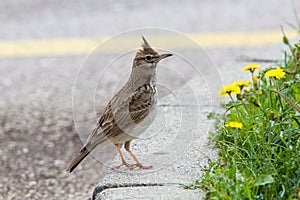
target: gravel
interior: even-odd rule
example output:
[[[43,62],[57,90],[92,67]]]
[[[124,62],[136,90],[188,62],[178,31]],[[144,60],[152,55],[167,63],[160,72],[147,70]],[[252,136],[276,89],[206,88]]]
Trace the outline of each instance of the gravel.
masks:
[[[76,70],[74,72],[74,63],[79,62],[83,58],[73,58],[69,59],[57,58],[41,58],[37,59],[32,59],[0,60],[0,129],[0,164],[1,168],[0,173],[0,199],[89,199],[94,186],[105,170],[93,157],[89,157],[74,173],[70,174],[64,171],[67,165],[81,146],[81,142],[76,132],[73,119],[72,111],[71,90]],[[62,66],[53,71],[53,65],[60,63]],[[90,122],[87,118],[83,114],[83,120]]]

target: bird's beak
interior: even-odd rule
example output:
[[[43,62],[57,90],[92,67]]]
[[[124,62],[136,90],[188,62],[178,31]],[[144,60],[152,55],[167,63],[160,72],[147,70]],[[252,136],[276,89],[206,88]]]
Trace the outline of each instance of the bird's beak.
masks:
[[[160,60],[164,59],[173,55],[174,54],[161,54],[160,56]]]

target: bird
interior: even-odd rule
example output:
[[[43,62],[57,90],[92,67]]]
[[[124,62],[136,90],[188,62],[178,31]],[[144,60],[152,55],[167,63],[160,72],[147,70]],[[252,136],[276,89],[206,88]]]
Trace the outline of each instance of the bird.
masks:
[[[97,120],[97,124],[76,156],[70,163],[66,169],[67,172],[72,172],[89,154],[93,150],[99,145],[109,142],[113,143],[123,163],[111,169],[118,169],[123,166],[131,170],[136,168],[143,169],[151,169],[153,166],[146,166],[142,165],[130,149],[130,142],[144,132],[152,122],[155,115],[155,111],[157,99],[156,76],[156,68],[159,61],[160,61],[173,55],[169,53],[160,54],[152,48],[142,35],[142,47],[137,51],[133,60],[132,68],[128,80],[125,84],[112,98],[107,105],[102,116]],[[126,162],[121,151],[122,145],[135,162],[135,164],[130,164]]]

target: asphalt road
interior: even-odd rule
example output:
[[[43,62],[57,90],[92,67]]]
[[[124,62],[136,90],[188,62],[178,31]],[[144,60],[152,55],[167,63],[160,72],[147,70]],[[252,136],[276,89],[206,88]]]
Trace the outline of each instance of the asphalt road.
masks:
[[[257,0],[249,1],[227,0],[218,0],[214,1],[204,0],[199,1],[195,0],[181,1],[166,0],[162,1],[158,0],[144,1],[134,0],[130,1],[110,0],[102,1],[92,0],[87,2],[78,0],[67,0],[63,1],[57,0],[48,1],[34,0],[23,1],[15,0],[0,2],[0,22],[1,26],[0,33],[0,39],[6,39],[49,38],[90,37],[97,37],[105,35],[114,35],[124,31],[141,27],[161,27],[186,33],[191,32],[243,31],[267,29],[278,29],[279,25],[284,25],[288,22],[294,24],[294,14],[290,1],[284,2],[277,0],[269,0],[261,1]],[[295,0],[295,8],[299,8],[300,2]]]
[[[82,122],[82,127],[75,127],[73,119],[72,104],[72,92],[77,72],[87,55],[71,56],[65,56],[4,58],[0,59],[0,167],[0,198],[7,199],[87,199],[91,195],[92,189],[103,173],[104,169],[96,160],[90,157],[72,174],[67,174],[63,171],[67,164],[80,147],[81,143],[77,134],[77,130],[86,130],[87,135],[93,127],[95,114],[93,102],[84,101],[79,104],[81,114],[77,120]],[[278,30],[280,26],[288,27],[287,23],[296,24],[291,3],[277,0],[253,1],[222,0],[212,1],[207,0],[199,1],[194,0],[190,1],[154,0],[150,1],[88,1],[73,0],[61,1],[42,1],[34,0],[22,1],[13,0],[0,2],[0,41],[16,41],[25,39],[78,38],[92,38],[115,35],[127,30],[145,27],[160,27],[186,33],[203,33],[229,31],[241,31]],[[240,76],[228,70],[229,63],[235,64],[236,59],[244,55],[255,55],[256,49],[229,49],[225,46],[221,49],[209,49],[208,53],[219,69],[225,81],[227,76]],[[102,105],[106,102],[105,93],[111,95],[111,91],[115,85],[115,80],[126,72],[130,68],[123,68],[115,73],[111,73],[103,91],[100,95],[104,98],[97,101]],[[97,68],[97,61],[93,61],[94,67],[84,73],[85,85],[95,83],[90,79]],[[99,59],[113,57],[118,55],[99,55]],[[89,95],[83,90],[79,90],[79,97]],[[300,2],[295,0],[295,8],[300,8]],[[101,112],[100,105],[95,112]]]

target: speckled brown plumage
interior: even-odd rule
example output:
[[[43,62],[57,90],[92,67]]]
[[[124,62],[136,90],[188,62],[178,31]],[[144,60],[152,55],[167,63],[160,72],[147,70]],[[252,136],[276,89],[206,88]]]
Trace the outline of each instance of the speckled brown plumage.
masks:
[[[142,48],[137,52],[133,62],[132,70],[129,78],[127,82],[113,98],[109,102],[103,114],[99,119],[96,127],[88,138],[86,142],[77,155],[66,169],[68,172],[72,172],[81,161],[95,148],[103,142],[111,141],[116,146],[117,150],[120,155],[123,163],[115,168],[118,168],[124,166],[130,169],[136,168],[147,169],[151,168],[151,166],[143,166],[130,150],[130,144],[131,140],[136,138],[140,134],[151,124],[151,120],[145,120],[153,111],[155,107],[157,95],[156,82],[156,66],[159,61],[172,55],[173,54],[159,54],[154,50],[150,46],[143,36],[143,43]],[[125,150],[132,156],[136,163],[134,164],[128,164],[121,153],[119,144],[124,143]]]

